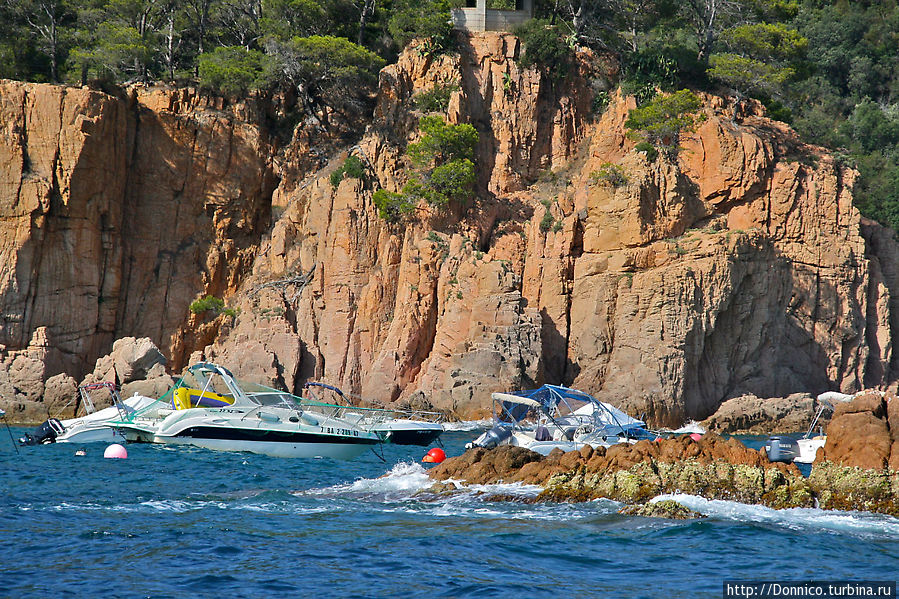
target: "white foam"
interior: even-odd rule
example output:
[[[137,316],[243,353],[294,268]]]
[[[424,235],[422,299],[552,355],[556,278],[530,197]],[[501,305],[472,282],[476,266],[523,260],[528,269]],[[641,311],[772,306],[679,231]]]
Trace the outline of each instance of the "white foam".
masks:
[[[389,500],[411,497],[415,493],[429,487],[433,482],[428,476],[426,470],[419,464],[412,462],[400,462],[384,475],[377,478],[360,478],[352,483],[298,492],[297,495],[339,495],[371,497],[377,496]]]
[[[677,434],[691,434],[696,433],[705,435],[704,434],[708,431],[699,423],[693,420],[689,421],[679,428],[671,431],[670,432]]]
[[[683,494],[668,494],[655,497],[651,502],[672,499],[688,508],[703,514],[720,519],[777,526],[793,530],[806,530],[850,534],[866,537],[891,538],[899,538],[899,519],[890,516],[865,512],[851,512],[828,510],[813,508],[793,508],[780,510],[758,505],[750,505],[731,501],[706,499],[698,496]]]
[[[491,428],[493,424],[492,419],[484,419],[482,420],[469,421],[447,422],[443,423],[444,429],[447,431],[466,431],[485,430]]]

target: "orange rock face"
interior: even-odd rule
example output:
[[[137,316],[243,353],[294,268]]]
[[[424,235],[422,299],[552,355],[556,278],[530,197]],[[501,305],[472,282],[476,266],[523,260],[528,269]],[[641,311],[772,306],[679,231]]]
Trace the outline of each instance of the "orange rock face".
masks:
[[[247,301],[236,327],[207,350],[206,355],[236,361],[251,338],[265,354],[266,378],[286,382],[319,377],[385,402],[424,395],[436,406],[467,417],[489,411],[489,392],[555,381],[581,388],[654,422],[672,424],[709,415],[726,399],[746,394],[769,397],[837,388],[848,392],[890,381],[896,278],[896,244],[854,210],[849,189],[854,175],[817,149],[802,145],[787,127],[751,113],[735,124],[719,98],[709,98],[704,124],[687,140],[678,160],[649,163],[625,135],[624,122],[634,101],[616,96],[600,119],[588,114],[591,85],[600,87],[615,74],[596,57],[584,54],[580,70],[559,84],[516,66],[517,40],[505,34],[476,34],[467,39],[458,55],[429,59],[411,50],[383,72],[375,124],[357,146],[372,167],[366,183],[346,179],[335,190],[318,174],[292,195],[254,272],[254,285],[315,267],[315,280],[291,306],[277,295]],[[370,197],[375,188],[400,189],[410,168],[402,156],[404,143],[415,139],[418,114],[410,108],[410,98],[440,82],[457,82],[447,115],[449,121],[474,123],[480,134],[478,159],[482,190],[476,205],[440,215],[422,206],[415,219],[400,227],[378,220]],[[596,176],[608,162],[619,166],[627,181],[618,187]]]
[[[602,57],[581,53],[578,67],[559,82],[516,64],[520,44],[510,34],[486,33],[463,38],[457,54],[430,58],[411,48],[382,72],[378,100],[370,126],[351,150],[368,164],[366,180],[344,179],[335,189],[327,179],[345,153],[317,172],[309,145],[276,155],[262,122],[249,108],[228,107],[184,93],[144,90],[128,102],[90,91],[6,83],[1,94],[4,128],[0,159],[0,209],[4,210],[1,342],[5,347],[0,383],[24,397],[27,377],[80,368],[82,372],[120,336],[150,336],[177,368],[193,356],[220,360],[242,377],[296,389],[306,379],[319,378],[370,398],[386,401],[424,400],[465,418],[490,412],[490,392],[557,382],[578,387],[657,424],[680,425],[686,418],[705,419],[726,399],[752,394],[763,398],[878,386],[894,381],[891,335],[899,325],[899,253],[890,233],[861,217],[851,203],[853,173],[817,148],[802,145],[786,126],[749,112],[736,122],[720,98],[708,97],[704,121],[675,160],[648,161],[625,135],[624,123],[634,100],[614,95],[602,116],[589,113],[594,90],[612,90],[616,67]],[[441,83],[458,84],[445,116],[450,122],[471,122],[478,131],[478,200],[440,212],[422,204],[409,222],[393,226],[379,219],[371,197],[376,189],[400,190],[410,173],[404,147],[419,136],[412,97]],[[223,297],[241,312],[235,320],[189,314],[188,303],[206,293]],[[601,175],[610,163],[622,170],[624,181],[609,181]],[[299,293],[296,276],[310,272],[313,281]],[[31,342],[42,325],[49,343]]]
[[[899,436],[899,398],[892,394],[868,393],[836,407],[833,418],[827,428],[827,439],[825,447],[817,453],[816,463],[826,460],[842,466],[881,470],[888,467],[894,471],[899,463],[899,444],[897,440]]]
[[[65,371],[78,378],[92,369],[95,359],[109,351],[115,338],[133,335],[150,337],[173,357],[199,343],[195,336],[201,318],[190,315],[188,304],[205,294],[221,296],[235,289],[253,260],[260,239],[269,222],[274,177],[265,133],[238,109],[226,110],[209,104],[189,90],[134,89],[130,98],[116,97],[92,90],[0,81],[0,261],[4,266],[0,273],[0,394],[17,404],[16,412],[28,412],[26,403],[40,400],[46,379]]]

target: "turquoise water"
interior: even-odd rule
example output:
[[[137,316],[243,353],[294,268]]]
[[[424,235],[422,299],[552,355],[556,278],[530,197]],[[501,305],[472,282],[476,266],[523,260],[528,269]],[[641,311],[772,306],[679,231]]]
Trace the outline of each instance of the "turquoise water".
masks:
[[[385,463],[370,452],[353,461],[297,460],[179,447],[128,445],[128,460],[103,460],[103,445],[88,445],[86,457],[74,457],[76,446],[65,444],[13,449],[5,430],[0,434],[0,597],[388,597],[722,597],[722,580],[893,580],[899,570],[899,520],[885,516],[804,509],[780,511],[684,495],[678,500],[711,516],[699,521],[672,521],[618,516],[619,504],[604,500],[578,505],[539,505],[484,501],[493,492],[534,495],[536,488],[507,485],[486,487],[448,498],[420,492],[429,485],[421,459],[428,448],[384,445]],[[443,439],[448,455],[457,455],[478,432],[445,432]]]

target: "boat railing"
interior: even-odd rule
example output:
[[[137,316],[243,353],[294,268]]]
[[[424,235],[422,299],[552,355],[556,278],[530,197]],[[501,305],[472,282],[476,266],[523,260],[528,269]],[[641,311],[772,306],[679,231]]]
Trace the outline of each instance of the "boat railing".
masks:
[[[319,399],[315,393],[314,389],[324,389],[334,393],[346,404],[328,404],[332,405],[340,405],[350,409],[364,409],[370,417],[375,411],[382,412],[382,421],[397,419],[425,421],[437,424],[446,421],[446,415],[441,412],[403,408],[393,408],[387,407],[375,401],[368,401],[354,394],[346,393],[336,386],[316,381],[311,381],[304,384],[304,389],[313,397],[309,399],[303,398],[303,401],[326,403]],[[358,402],[373,403],[377,405],[371,407],[355,406],[351,397]]]
[[[367,430],[373,426],[384,422],[389,419],[384,409],[351,406],[334,404],[303,398],[299,398],[299,407],[311,409],[328,417],[344,420],[351,422]]]

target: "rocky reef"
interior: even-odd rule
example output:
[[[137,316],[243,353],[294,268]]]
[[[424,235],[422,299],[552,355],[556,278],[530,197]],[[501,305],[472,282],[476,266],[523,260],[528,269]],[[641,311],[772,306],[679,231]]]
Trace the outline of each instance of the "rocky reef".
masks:
[[[558,450],[545,457],[523,448],[504,446],[491,450],[475,448],[458,457],[449,459],[429,471],[434,480],[462,480],[474,484],[523,482],[543,486],[538,501],[587,501],[604,498],[631,504],[645,503],[658,495],[673,493],[689,493],[713,499],[725,499],[780,508],[814,506],[813,490],[796,466],[770,462],[763,452],[751,450],[738,441],[709,434],[697,442],[688,436],[654,442],[642,441],[632,445],[620,444],[606,449],[585,447],[579,452],[564,453]]]
[[[874,392],[856,397],[851,402],[838,405],[828,427],[826,445],[818,451],[809,481],[815,490],[821,507],[829,509],[858,509],[899,515],[899,396]]]
[[[815,398],[807,393],[798,393],[782,398],[760,398],[750,394],[726,400],[720,406],[714,414],[701,423],[706,430],[722,434],[752,434],[793,433],[808,430],[814,420],[817,408]],[[819,425],[824,426],[831,416],[826,413],[819,421]]]
[[[307,378],[323,379],[362,396],[388,402],[426,402],[465,418],[485,415],[491,391],[556,383],[579,387],[655,424],[674,426],[711,416],[726,400],[751,395],[763,398],[891,385],[898,377],[891,340],[899,327],[899,252],[892,232],[862,218],[852,204],[853,172],[750,104],[738,117],[722,98],[705,96],[704,121],[675,160],[649,161],[626,136],[624,124],[635,100],[613,92],[618,68],[612,59],[583,51],[566,79],[519,66],[520,42],[507,33],[461,35],[456,52],[432,57],[412,46],[381,73],[377,105],[367,126],[337,135],[304,122],[286,135],[279,108],[254,99],[237,102],[164,87],[137,87],[122,93],[5,81],[0,84],[0,236],[0,395],[13,420],[41,411],[53,376],[84,377],[119,337],[151,338],[174,371],[200,357],[222,361],[239,376],[295,391]],[[458,85],[443,116],[451,123],[471,123],[479,131],[477,201],[442,212],[424,206],[403,226],[383,222],[371,200],[375,189],[399,190],[409,174],[405,146],[419,136],[414,96],[442,84]],[[362,157],[368,171],[363,179],[328,180],[349,153]],[[190,303],[208,294],[223,299],[236,315],[190,312]],[[625,182],[613,185],[597,175],[608,162],[621,168]],[[591,109],[597,91],[609,93],[610,103],[600,115]],[[310,284],[296,284],[308,272]]]
[[[826,445],[819,452],[809,477],[804,477],[795,464],[771,463],[763,450],[751,450],[734,438],[726,439],[710,432],[697,441],[689,436],[593,449],[587,446],[576,452],[554,451],[545,457],[524,448],[504,446],[491,450],[474,448],[431,469],[429,475],[437,481],[451,480],[474,484],[519,482],[544,487],[535,501],[588,501],[599,498],[606,498],[632,505],[641,505],[660,495],[682,493],[778,508],[819,507],[823,509],[862,510],[899,516],[899,473],[892,465],[892,451],[898,446],[890,416],[899,416],[899,398],[870,393],[839,406],[828,429]],[[646,507],[627,511],[638,515],[651,514],[654,508]]]

